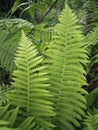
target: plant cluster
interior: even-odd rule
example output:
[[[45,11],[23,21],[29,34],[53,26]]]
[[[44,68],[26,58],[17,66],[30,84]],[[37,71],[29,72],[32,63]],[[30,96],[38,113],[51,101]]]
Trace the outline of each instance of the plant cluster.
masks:
[[[97,1],[94,1],[94,6],[96,6],[94,12],[90,7],[93,2],[92,0],[85,0],[77,2],[73,0],[70,2],[66,0],[65,8],[63,5],[64,1],[62,0],[62,3],[57,0],[53,0],[49,2],[44,0],[41,1],[35,0],[26,1],[16,0],[11,8],[11,11],[8,7],[9,12],[6,14],[7,18],[3,18],[0,21],[0,88],[0,129],[3,130],[98,130],[98,105],[97,101],[98,91],[97,83],[98,79],[97,74],[98,66],[98,51],[97,47],[98,41],[98,30],[97,19],[96,15],[97,11]],[[21,11],[20,16],[16,18],[17,14],[17,11]],[[24,12],[26,12],[24,17],[28,16],[24,20],[22,16]],[[53,19],[54,14],[56,14],[54,20]],[[2,13],[2,18],[5,14]],[[83,16],[81,19],[79,15]],[[50,17],[49,15],[50,11],[51,13]],[[95,17],[90,17],[93,15]],[[56,13],[57,7],[58,9]],[[47,11],[46,6],[48,9]]]

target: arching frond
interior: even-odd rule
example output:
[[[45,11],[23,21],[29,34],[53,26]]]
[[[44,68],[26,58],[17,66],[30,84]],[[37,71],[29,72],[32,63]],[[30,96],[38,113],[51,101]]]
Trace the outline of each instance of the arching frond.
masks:
[[[34,28],[33,24],[27,21],[27,20],[16,18],[12,19],[6,19],[0,20],[0,29],[5,29],[3,30],[7,29],[11,30],[15,28],[18,29],[16,28],[21,29],[27,28],[32,29]]]
[[[14,72],[14,76],[13,81],[14,79],[13,85],[15,88],[11,93],[9,96],[10,100],[12,104],[17,105],[21,107],[26,109],[26,111],[27,115],[31,115],[34,116],[41,126],[45,129],[50,130],[53,125],[52,126],[51,122],[47,119],[54,115],[53,108],[51,107],[52,105],[48,98],[52,96],[51,95],[48,90],[47,92],[47,87],[49,87],[49,84],[46,83],[48,79],[47,76],[47,72],[45,71],[46,66],[41,66],[41,63],[43,59],[42,56],[38,56],[38,53],[34,46],[32,44],[25,35],[23,32],[20,44],[18,48],[16,55],[15,63],[18,69],[15,71]],[[38,119],[36,118],[39,117]]]
[[[48,69],[49,75],[49,82],[51,85],[49,88],[49,90],[54,97],[52,100],[54,103],[55,112],[57,113],[53,120],[57,126],[56,130],[75,130],[75,127],[80,127],[80,122],[79,122],[84,114],[84,111],[86,107],[86,101],[84,97],[82,95],[88,93],[80,87],[82,87],[82,85],[87,85],[86,80],[84,75],[86,74],[86,73],[82,65],[85,65],[87,61],[87,56],[86,54],[87,52],[84,47],[85,47],[86,43],[83,42],[83,37],[80,31],[79,30],[79,26],[76,25],[77,21],[76,18],[69,7],[66,5],[59,20],[61,22],[56,25],[55,30],[54,28],[55,33],[52,38],[53,38],[53,42],[51,43],[47,52],[48,57],[49,55],[50,60]]]

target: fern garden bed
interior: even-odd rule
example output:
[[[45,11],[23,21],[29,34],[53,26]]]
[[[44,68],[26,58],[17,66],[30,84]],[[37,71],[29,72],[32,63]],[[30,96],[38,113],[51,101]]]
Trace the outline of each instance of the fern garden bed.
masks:
[[[1,75],[0,100],[0,130],[98,130],[98,112],[94,103],[97,99],[98,91],[97,84],[90,90],[90,83],[94,78],[94,74],[91,72],[93,67],[98,64],[97,55],[92,52],[93,48],[96,48],[98,40],[97,36],[98,32],[98,28],[97,26],[89,33],[84,35],[83,29],[78,21],[78,19],[75,13],[68,4],[66,4],[60,15],[57,22],[54,27],[49,27],[42,25],[34,25],[29,21],[17,18],[13,19],[6,19],[0,20],[0,57],[1,71]],[[56,0],[54,4],[56,4]],[[96,78],[97,80],[97,73]]]

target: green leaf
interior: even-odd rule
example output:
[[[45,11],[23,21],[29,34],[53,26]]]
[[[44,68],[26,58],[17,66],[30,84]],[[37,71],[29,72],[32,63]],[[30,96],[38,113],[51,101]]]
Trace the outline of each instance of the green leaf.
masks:
[[[10,124],[11,128],[14,124],[17,118],[18,110],[19,112],[19,107],[16,107],[12,113],[11,114],[8,120],[8,121],[12,123],[10,123],[11,125]]]
[[[29,5],[30,9],[29,7],[29,13],[31,17],[33,17],[35,12],[35,7],[33,2],[31,1],[30,0]]]
[[[0,127],[1,130],[20,130],[18,129],[10,128],[4,127]]]
[[[16,11],[20,3],[20,0],[16,0],[14,3],[14,4],[11,10],[11,15]]]
[[[40,117],[44,122],[44,119],[47,123],[49,121],[51,116],[55,116],[53,115],[55,114],[52,107],[52,102],[50,101],[50,97],[52,96],[47,89],[47,87],[50,85],[46,83],[48,81],[46,69],[45,65],[44,68],[41,64],[43,59],[42,56],[38,56],[38,53],[35,47],[29,39],[25,36],[24,32],[23,31],[21,40],[16,54],[15,63],[18,69],[13,73],[14,77],[13,80],[15,81],[12,83],[15,89],[11,91],[11,94],[9,94],[9,98],[12,104],[17,106],[21,106],[19,107],[22,108],[26,109],[27,116],[29,114],[36,118],[36,117]],[[44,124],[40,124],[43,126],[44,128]],[[47,129],[49,129],[48,127],[47,125]],[[40,67],[42,66],[42,68]],[[40,70],[41,68],[41,72]],[[40,71],[37,71],[38,70]]]
[[[5,126],[9,125],[9,122],[2,120],[0,120],[0,126]]]
[[[59,17],[59,22],[54,28],[54,32],[55,32],[52,37],[52,41],[49,46],[49,48],[46,53],[48,57],[48,61],[49,65],[48,70],[47,70],[49,74],[49,84],[52,84],[49,88],[49,90],[53,96],[51,100],[54,102],[54,106],[56,114],[58,114],[54,117],[53,121],[57,127],[58,130],[75,130],[76,127],[80,127],[80,121],[82,117],[84,114],[86,107],[86,100],[84,96],[82,96],[88,93],[82,88],[83,85],[87,85],[86,79],[84,75],[86,74],[86,73],[82,65],[86,65],[87,61],[88,58],[86,48],[85,50],[86,43],[83,42],[84,39],[81,33],[80,28],[77,24],[77,20],[74,14],[68,6],[69,5],[65,5],[65,9],[63,10],[60,19]]]

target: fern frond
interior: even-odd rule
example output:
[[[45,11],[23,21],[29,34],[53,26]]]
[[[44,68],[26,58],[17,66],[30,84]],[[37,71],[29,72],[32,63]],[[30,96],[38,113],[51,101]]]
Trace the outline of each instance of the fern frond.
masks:
[[[98,130],[98,110],[97,113],[92,114],[94,113],[87,113],[89,114],[85,116],[86,119],[84,121],[84,126],[85,126],[83,130]]]
[[[16,67],[13,61],[14,60],[14,56],[16,52],[18,45],[19,42],[21,37],[21,31],[23,28],[26,33],[31,32],[29,31],[35,27],[31,24],[33,23],[29,23],[28,21],[21,19],[2,19],[4,20],[0,20],[0,62],[1,66],[6,68],[8,72],[9,71],[11,72],[16,69]]]
[[[92,28],[94,29],[90,32],[88,34],[85,38],[85,42],[86,41],[88,45],[86,46],[94,46],[98,41],[98,26],[94,27],[96,28]]]
[[[18,129],[14,128],[16,129],[12,128],[9,128],[8,126],[10,123],[6,121],[2,120],[0,120],[0,129],[3,130],[20,130]]]
[[[3,31],[1,31],[0,34],[0,62],[1,66],[6,68],[6,70],[12,72],[15,68],[16,70],[16,67],[13,61],[15,53],[17,49],[18,44],[16,40],[16,42],[14,41],[14,37],[10,39],[9,37],[9,39],[7,38],[9,34],[9,32]]]
[[[15,125],[14,124],[16,120],[19,108],[19,107],[14,108],[16,109],[12,108],[11,110],[10,105],[11,104],[8,104],[4,106],[1,105],[0,108],[0,118],[5,121],[9,122],[9,126],[11,127]]]
[[[34,28],[33,24],[29,22],[26,20],[18,18],[13,18],[15,19],[6,19],[0,20],[0,29],[4,30],[8,29],[9,30],[16,29],[14,28],[18,29],[22,29],[26,28],[33,29]]]
[[[48,122],[48,118],[49,118],[54,115],[53,108],[51,107],[52,105],[48,98],[52,96],[51,95],[48,90],[47,92],[47,87],[49,87],[49,84],[46,83],[48,79],[47,76],[47,74],[45,70],[46,66],[41,66],[41,63],[43,59],[42,56],[38,56],[38,53],[34,46],[32,44],[25,35],[23,32],[21,40],[20,45],[18,48],[16,56],[15,63],[18,69],[19,70],[14,71],[14,76],[13,81],[14,79],[13,85],[15,88],[11,93],[9,96],[9,100],[10,99],[12,104],[17,105],[21,107],[26,109],[27,115],[31,115],[37,118],[38,116],[41,120],[39,121],[46,122],[44,121]],[[49,120],[49,124],[47,127],[46,125],[42,123],[41,126],[46,129],[49,130],[51,129],[50,126],[52,126],[51,122]]]
[[[0,129],[3,130],[26,130],[24,129],[30,130],[34,127],[36,127],[35,122],[31,122],[33,121],[33,118],[29,117],[27,119],[18,126],[17,127],[19,128],[13,128],[9,125],[12,123],[4,120],[0,120]],[[41,129],[36,129],[39,130]],[[13,118],[14,120],[14,117]],[[19,122],[18,121],[18,123],[19,123]]]
[[[34,117],[29,116],[29,117],[22,122],[19,126],[18,128],[21,130],[44,130],[44,128],[40,127],[37,123]]]
[[[49,82],[51,85],[49,88],[49,90],[54,97],[52,99],[54,103],[54,107],[57,114],[54,118],[53,121],[57,126],[57,130],[75,130],[76,127],[80,127],[80,124],[79,119],[80,121],[83,115],[84,117],[84,111],[86,108],[86,101],[84,97],[83,98],[83,94],[87,94],[87,92],[81,88],[83,84],[84,85],[87,85],[86,80],[84,75],[86,74],[86,73],[82,65],[85,65],[87,61],[87,52],[84,47],[85,47],[86,43],[83,42],[83,37],[80,31],[79,30],[79,26],[76,25],[77,21],[76,18],[69,7],[66,5],[59,20],[61,22],[56,25],[56,26],[54,30],[55,33],[52,38],[53,40],[49,47],[47,54],[50,59],[48,70],[49,74]]]
[[[3,130],[19,130],[19,129],[6,127],[7,126],[0,126],[0,129]]]
[[[54,32],[53,33],[53,28],[52,27],[48,27],[48,28],[44,26],[46,25],[41,24],[43,25],[39,25],[35,26],[35,28],[33,32],[33,41],[37,47],[40,54],[45,55],[45,50],[46,52],[47,47],[49,44],[51,40],[52,35]]]
[[[15,128],[12,129],[12,128],[14,125],[16,121],[17,116],[19,108],[19,107],[14,108],[16,109],[12,108],[11,108],[10,104],[3,105],[6,104],[0,100],[0,129],[4,130],[2,129],[7,130],[20,130],[18,129],[13,129]]]
[[[0,101],[5,102],[9,101],[8,100],[6,95],[9,93],[12,88],[12,87],[8,85],[3,84],[1,85],[0,86]]]
[[[8,130],[30,130],[34,129],[36,130],[40,130],[40,127],[36,122],[35,118],[30,116],[29,117],[25,117],[23,114],[21,115],[20,116],[21,110],[19,110],[19,107],[14,108],[14,106],[13,108],[10,104],[4,105],[3,106],[1,100],[0,102],[0,120],[1,118],[0,123],[0,129]],[[19,117],[22,116],[22,119]],[[17,126],[17,129],[16,128]]]
[[[85,36],[85,41],[87,44],[87,46],[86,47],[89,53],[90,61],[88,65],[90,65],[87,67],[91,69],[92,68],[93,68],[93,65],[97,63],[98,63],[98,48],[97,50],[98,42],[98,25],[95,27],[94,27],[92,31],[88,33],[86,37]],[[89,73],[92,71],[93,70],[90,70]],[[92,74],[88,74],[90,75]],[[95,78],[95,75],[94,76]]]

